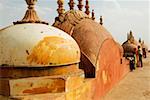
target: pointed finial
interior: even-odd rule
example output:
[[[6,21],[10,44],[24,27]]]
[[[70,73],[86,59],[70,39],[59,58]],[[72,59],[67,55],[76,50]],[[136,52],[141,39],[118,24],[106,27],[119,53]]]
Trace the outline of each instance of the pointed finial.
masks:
[[[86,1],[85,9],[87,10],[85,12],[88,16],[90,14],[89,7],[89,1],[87,0]]]
[[[130,37],[133,37],[133,34],[131,30],[130,31]]]
[[[20,21],[14,22],[12,23],[17,24],[30,23],[37,23],[48,24],[48,23],[40,20],[34,8],[34,6],[37,1],[38,0],[25,0],[28,6],[28,10],[26,12],[24,18]]]
[[[92,11],[92,20],[95,20],[95,16],[94,9]]]
[[[79,4],[78,2],[78,6],[77,4],[79,10],[82,11],[83,6],[82,1],[84,0],[78,0]]]
[[[130,34],[132,34],[132,31],[130,29]]]
[[[141,43],[141,38],[139,38],[139,43]]]
[[[70,10],[74,10],[74,4],[75,4],[74,0],[69,0],[69,4],[68,2],[70,9]]]
[[[63,7],[64,3],[64,0],[57,0],[58,7],[57,11],[60,17],[65,11],[64,6]]]
[[[103,25],[103,19],[101,15],[100,18],[100,24]]]

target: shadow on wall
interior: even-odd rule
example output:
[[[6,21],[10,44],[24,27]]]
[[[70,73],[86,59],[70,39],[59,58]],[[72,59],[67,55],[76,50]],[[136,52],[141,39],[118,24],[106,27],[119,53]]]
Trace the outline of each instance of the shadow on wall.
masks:
[[[85,78],[95,78],[95,72],[96,74],[95,69],[95,68],[91,62],[92,61],[88,61],[90,60],[82,53],[81,54],[81,62],[79,64],[79,68],[84,70]],[[86,67],[85,68],[85,66],[86,66]]]

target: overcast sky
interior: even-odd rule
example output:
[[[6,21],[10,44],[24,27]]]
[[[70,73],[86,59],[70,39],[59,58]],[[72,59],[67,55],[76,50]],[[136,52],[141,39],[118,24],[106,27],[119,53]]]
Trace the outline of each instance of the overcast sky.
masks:
[[[94,9],[95,11],[95,13],[96,21],[99,22],[99,16],[101,16],[102,15],[104,19],[104,27],[111,33],[115,40],[122,44],[126,39],[127,37],[127,31],[128,33],[131,29],[132,30],[134,34],[136,39],[142,38],[142,40],[146,40],[145,41],[150,47],[150,24],[149,26],[150,20],[150,0],[89,0],[90,8],[90,10]],[[21,20],[23,17],[26,10],[27,4],[26,6],[25,0],[0,0],[0,28],[2,28],[10,25],[14,21]],[[36,9],[40,18],[50,23],[51,24],[53,23],[55,18],[57,15],[56,8],[57,10],[57,0],[38,0],[38,2],[36,6]],[[69,9],[68,5],[68,1],[70,0],[65,0],[65,9],[66,11]],[[78,4],[78,0],[73,0],[77,3],[75,4]],[[84,1],[83,3],[85,4],[85,0],[82,1]],[[78,8],[76,7],[75,7],[76,9]]]

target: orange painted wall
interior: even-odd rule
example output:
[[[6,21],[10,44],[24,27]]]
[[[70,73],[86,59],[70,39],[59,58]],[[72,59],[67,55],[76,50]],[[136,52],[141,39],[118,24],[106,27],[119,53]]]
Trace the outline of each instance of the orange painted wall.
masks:
[[[120,50],[115,42],[111,39],[107,39],[102,45],[100,50],[99,57],[99,69],[96,74],[96,77],[92,84],[93,98],[93,100],[99,100],[121,80],[129,71],[128,61],[121,57]],[[121,58],[123,59],[122,64],[121,63]]]

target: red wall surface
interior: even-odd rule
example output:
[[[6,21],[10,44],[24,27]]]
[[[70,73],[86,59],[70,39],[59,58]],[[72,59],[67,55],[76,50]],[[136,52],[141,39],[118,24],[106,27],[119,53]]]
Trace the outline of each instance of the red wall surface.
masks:
[[[118,48],[118,45],[113,41],[115,40],[110,39],[106,39],[108,40],[105,40],[101,47],[99,55],[99,69],[96,73],[96,77],[92,84],[93,96],[93,100],[100,100],[101,96],[102,97],[111,89],[126,75],[129,71],[128,61],[126,59],[122,58],[120,52],[120,48]],[[122,65],[121,62],[121,57],[122,59]]]

